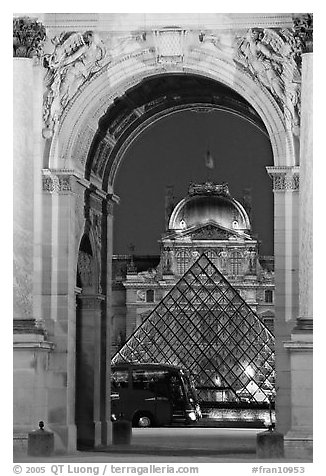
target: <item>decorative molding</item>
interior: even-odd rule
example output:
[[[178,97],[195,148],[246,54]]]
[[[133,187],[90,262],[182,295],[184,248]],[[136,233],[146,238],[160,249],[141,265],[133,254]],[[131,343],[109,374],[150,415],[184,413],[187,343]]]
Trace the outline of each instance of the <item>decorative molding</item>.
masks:
[[[46,31],[43,25],[35,19],[28,17],[19,17],[13,19],[13,56],[26,58],[41,57],[43,53],[43,47],[46,36]]]
[[[15,351],[20,350],[24,350],[28,349],[44,351],[50,351],[54,349],[56,345],[52,342],[46,341],[36,342],[18,341],[14,341],[13,346],[13,347]]]
[[[191,183],[189,187],[188,194],[189,195],[191,196],[196,195],[205,195],[209,194],[225,196],[230,196],[229,188],[227,183],[220,184],[216,184],[208,181],[202,184]]]
[[[311,333],[313,332],[313,318],[300,318],[300,316],[297,320],[296,325],[293,330],[293,334],[306,333],[308,332]]]
[[[313,352],[313,343],[309,341],[284,341],[283,343],[284,347],[290,351],[295,352]]]
[[[299,191],[299,175],[300,169],[298,166],[292,167],[281,166],[279,167],[266,167],[267,172],[273,181],[273,191],[276,192],[283,191],[281,192],[288,191]]]
[[[38,322],[33,318],[28,318],[30,319],[14,319],[13,322],[13,330],[14,334],[37,334],[46,335],[45,329],[44,328],[42,324]]]

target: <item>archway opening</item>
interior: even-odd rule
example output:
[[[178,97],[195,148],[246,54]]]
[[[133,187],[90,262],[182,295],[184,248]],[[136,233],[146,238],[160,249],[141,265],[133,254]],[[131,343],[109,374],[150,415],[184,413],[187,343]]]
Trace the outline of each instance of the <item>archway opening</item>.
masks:
[[[95,274],[93,253],[91,243],[89,238],[86,234],[82,237],[78,257],[76,283],[76,371],[75,420],[77,431],[77,447],[81,448],[94,446],[94,378],[95,374],[94,361],[94,336],[95,328],[94,317],[92,314],[92,298],[95,288]]]
[[[219,111],[202,112],[194,107],[193,111],[181,111],[162,118],[137,137],[124,154],[123,161],[117,173],[114,190],[120,198],[120,204],[115,208],[114,239],[114,254],[130,254],[130,243],[135,247],[135,255],[159,254],[158,241],[165,230],[165,195],[167,186],[172,186],[175,204],[185,196],[191,182],[204,182],[208,180],[217,183],[227,182],[234,197],[241,201],[246,197],[251,201],[251,217],[252,227],[261,242],[260,248],[263,255],[273,255],[273,196],[270,179],[267,174],[265,167],[274,163],[269,139],[253,125],[231,112]],[[205,162],[208,149],[214,161],[213,169],[208,169]]]

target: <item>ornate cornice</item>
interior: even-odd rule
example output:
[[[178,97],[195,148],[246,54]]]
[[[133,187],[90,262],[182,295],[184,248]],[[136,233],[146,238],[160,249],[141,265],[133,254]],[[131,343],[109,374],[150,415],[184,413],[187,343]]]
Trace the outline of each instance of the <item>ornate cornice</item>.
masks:
[[[19,17],[13,19],[13,56],[16,57],[30,58],[35,57],[41,57],[43,53],[43,46],[46,36],[46,31],[44,26],[39,22],[34,19],[27,17]]]
[[[293,14],[293,22],[294,36],[296,40],[298,49],[303,53],[309,53],[313,52],[313,14],[309,13],[299,14]]]
[[[275,167],[266,167],[268,174],[272,178],[273,182],[273,191],[279,192],[290,191],[299,191],[299,172],[300,170],[298,166],[291,167],[283,166],[277,166]]]

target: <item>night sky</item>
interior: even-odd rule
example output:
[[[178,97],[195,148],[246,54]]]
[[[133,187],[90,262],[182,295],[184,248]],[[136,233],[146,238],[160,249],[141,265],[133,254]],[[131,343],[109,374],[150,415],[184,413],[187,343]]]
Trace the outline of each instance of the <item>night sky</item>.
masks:
[[[267,173],[265,167],[274,163],[269,139],[250,123],[229,112],[219,111],[204,113],[185,111],[173,114],[160,120],[140,134],[128,149],[118,172],[113,191],[120,197],[120,204],[115,211],[114,238],[114,254],[129,254],[131,242],[135,247],[135,254],[159,254],[158,241],[164,231],[164,201],[166,185],[174,185],[175,204],[186,195],[190,181],[201,183],[210,180],[216,183],[228,182],[231,195],[241,202],[244,188],[252,188],[252,229],[261,242],[260,255],[273,255],[273,201],[272,182]],[[208,148],[214,158],[215,166],[211,171],[205,167],[205,155]]]

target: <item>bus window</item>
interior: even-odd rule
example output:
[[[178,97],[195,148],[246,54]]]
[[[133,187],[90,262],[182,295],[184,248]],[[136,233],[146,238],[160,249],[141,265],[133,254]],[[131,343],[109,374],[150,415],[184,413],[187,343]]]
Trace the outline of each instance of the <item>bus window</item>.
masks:
[[[117,370],[111,373],[111,382],[112,390],[117,390],[123,388],[128,388],[128,370]]]
[[[161,394],[161,392],[166,386],[165,382],[167,374],[168,373],[164,371],[146,370],[132,370],[132,377],[133,389],[143,390],[147,390],[153,392]]]

